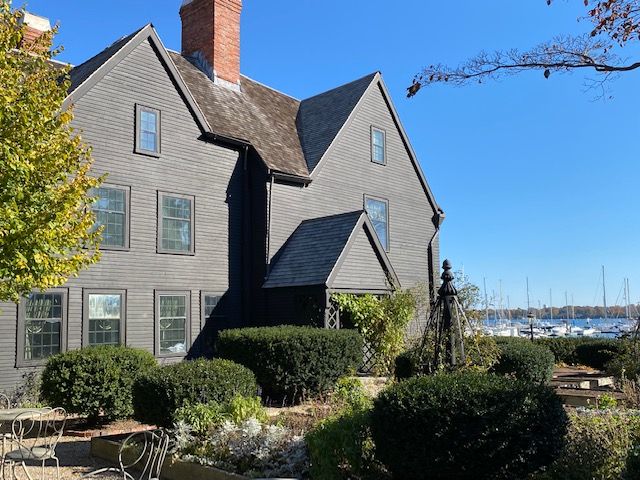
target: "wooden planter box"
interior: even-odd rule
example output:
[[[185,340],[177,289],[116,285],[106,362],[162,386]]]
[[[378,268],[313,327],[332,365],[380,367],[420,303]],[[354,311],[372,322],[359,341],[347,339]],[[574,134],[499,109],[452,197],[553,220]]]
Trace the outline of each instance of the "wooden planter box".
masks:
[[[178,460],[171,456],[167,456],[161,472],[161,476],[162,480],[182,480],[186,479],[193,480],[297,480],[295,479],[254,479],[233,473],[227,472],[214,467]],[[118,454],[122,437],[93,437],[91,441],[91,455],[107,461],[115,466],[118,464]]]

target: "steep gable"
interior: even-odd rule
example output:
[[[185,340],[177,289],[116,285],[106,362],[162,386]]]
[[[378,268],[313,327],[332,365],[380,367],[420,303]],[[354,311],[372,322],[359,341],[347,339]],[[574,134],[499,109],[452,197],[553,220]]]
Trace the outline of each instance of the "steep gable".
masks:
[[[301,144],[309,172],[313,171],[353,111],[355,107],[377,74],[372,73],[357,80],[302,101],[297,116],[297,126]]]
[[[72,69],[70,73],[71,83],[68,95],[63,104],[63,108],[67,108],[75,103],[143,42],[148,41],[152,45],[172,80],[175,84],[183,99],[188,106],[195,120],[203,133],[211,132],[211,128],[197,103],[185,83],[157,34],[151,23],[137,31],[120,39],[110,46],[90,59]]]
[[[281,249],[264,284],[264,288],[322,285],[332,288],[348,289],[360,286],[372,290],[389,290],[392,286],[400,286],[397,277],[385,253],[375,235],[374,230],[365,212],[355,211],[336,215],[306,220],[301,223]],[[356,278],[363,273],[371,278],[366,279]]]

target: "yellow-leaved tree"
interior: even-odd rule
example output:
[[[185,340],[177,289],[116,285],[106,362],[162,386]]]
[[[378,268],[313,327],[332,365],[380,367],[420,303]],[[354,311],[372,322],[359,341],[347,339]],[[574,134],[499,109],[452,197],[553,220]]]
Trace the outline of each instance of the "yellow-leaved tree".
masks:
[[[10,0],[0,0],[0,301],[17,301],[35,289],[45,289],[62,285],[83,268],[99,260],[99,232],[93,228],[94,216],[90,207],[90,190],[101,182],[89,175],[91,163],[90,150],[70,126],[73,112],[61,109],[69,87],[68,70],[50,62],[60,50],[50,50],[55,30],[44,34],[35,41],[23,42],[24,28],[20,21],[23,13],[12,9]]]

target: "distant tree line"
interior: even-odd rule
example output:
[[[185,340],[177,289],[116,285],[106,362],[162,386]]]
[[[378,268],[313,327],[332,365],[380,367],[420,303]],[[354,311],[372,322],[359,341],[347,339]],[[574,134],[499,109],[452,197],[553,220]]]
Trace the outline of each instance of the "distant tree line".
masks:
[[[604,318],[604,308],[601,306],[564,306],[560,307],[553,307],[553,319],[557,319],[574,318],[578,319],[597,318]],[[511,319],[527,319],[527,309],[519,308],[509,310],[505,309],[496,309],[489,307],[489,316],[490,320],[499,319],[508,319],[510,314]],[[626,312],[625,306],[616,305],[607,307],[607,317],[612,318],[626,318]],[[537,319],[548,320],[551,313],[548,306],[543,308],[531,308],[530,311]],[[486,315],[485,309],[475,309],[473,315],[484,319]],[[640,312],[639,306],[631,306],[631,317],[636,318]]]

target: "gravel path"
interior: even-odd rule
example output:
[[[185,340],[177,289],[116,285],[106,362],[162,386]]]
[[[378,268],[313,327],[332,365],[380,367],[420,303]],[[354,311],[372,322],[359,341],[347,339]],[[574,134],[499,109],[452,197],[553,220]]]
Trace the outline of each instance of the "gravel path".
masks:
[[[90,439],[74,437],[62,437],[56,448],[56,452],[60,462],[60,476],[61,480],[78,480],[82,475],[100,468],[108,466],[112,466],[102,460],[91,457],[89,453],[90,449]],[[45,470],[45,479],[56,479],[55,462],[48,461]],[[34,480],[39,480],[41,474],[39,464],[28,464],[27,469]],[[97,479],[112,480],[123,478],[116,473],[106,473],[93,477]],[[19,466],[16,470],[17,475],[20,480],[28,480],[23,469]],[[11,474],[7,471],[5,476],[8,480]]]

